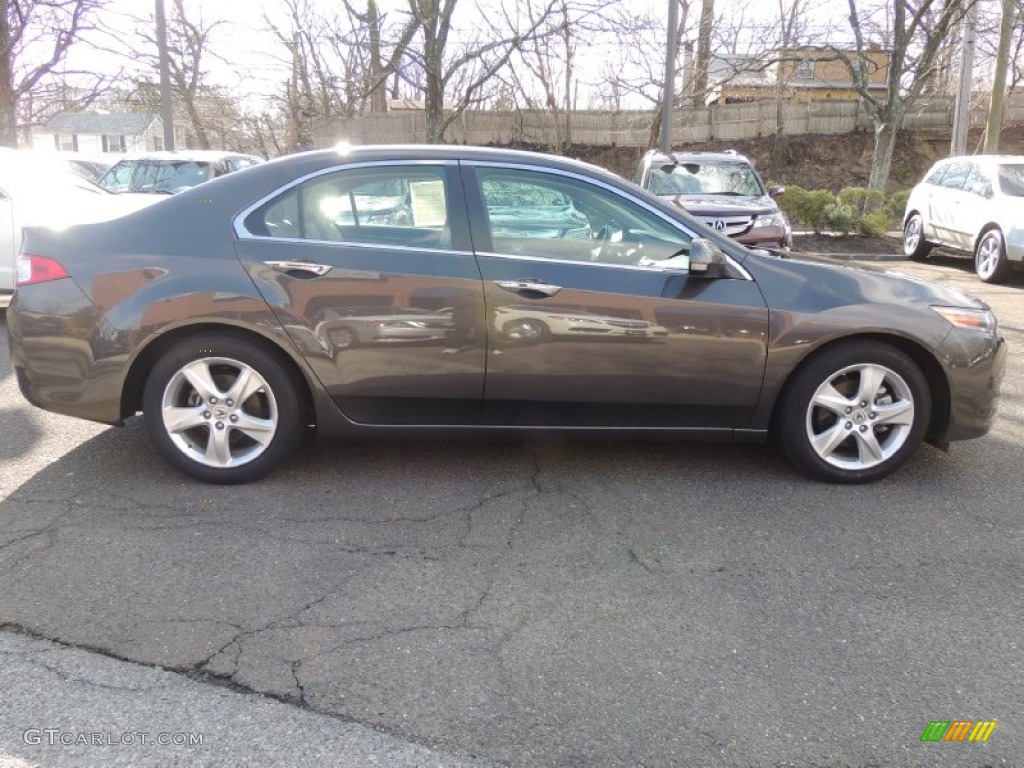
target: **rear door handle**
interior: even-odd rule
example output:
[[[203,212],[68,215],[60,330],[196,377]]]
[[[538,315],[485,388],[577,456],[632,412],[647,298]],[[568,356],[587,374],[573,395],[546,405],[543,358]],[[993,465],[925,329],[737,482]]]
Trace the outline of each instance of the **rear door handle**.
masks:
[[[545,283],[533,278],[522,278],[517,280],[495,281],[495,284],[508,291],[516,293],[538,293],[548,297],[553,296],[559,292],[563,287]]]
[[[288,273],[292,272],[307,273],[311,276],[319,277],[325,275],[332,269],[332,265],[326,265],[303,261],[275,261],[271,260],[263,263],[280,272]]]

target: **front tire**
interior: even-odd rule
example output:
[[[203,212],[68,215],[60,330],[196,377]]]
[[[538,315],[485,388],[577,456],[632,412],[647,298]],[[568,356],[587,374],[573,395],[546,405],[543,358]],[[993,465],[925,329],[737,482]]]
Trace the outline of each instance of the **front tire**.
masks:
[[[907,220],[904,230],[904,240],[903,247],[905,256],[912,260],[924,260],[929,254],[933,246],[925,239],[923,219],[920,214],[915,213]]]
[[[975,270],[978,277],[986,283],[998,283],[1004,281],[1010,270],[1010,266],[1006,254],[1004,239],[1001,232],[997,229],[991,229],[984,233],[979,241],[975,250]]]
[[[865,340],[842,343],[819,353],[794,374],[781,399],[776,426],[777,434],[786,457],[798,468],[820,479],[838,483],[864,483],[881,479],[898,469],[917,449],[922,441],[930,419],[931,399],[926,380],[917,364],[903,352],[884,343]]]
[[[193,336],[177,343],[159,358],[146,381],[143,393],[144,421],[150,438],[162,455],[184,474],[206,483],[237,484],[259,479],[280,465],[299,445],[305,430],[303,391],[293,374],[270,352],[258,343],[227,334]]]

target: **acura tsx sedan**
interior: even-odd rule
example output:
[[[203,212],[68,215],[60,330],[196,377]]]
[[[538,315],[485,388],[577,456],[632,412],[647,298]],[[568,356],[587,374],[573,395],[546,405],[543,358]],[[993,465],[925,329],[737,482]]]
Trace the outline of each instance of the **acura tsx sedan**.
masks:
[[[543,155],[484,148],[387,146],[308,152],[245,169],[114,221],[53,230],[28,228],[18,266],[18,287],[8,315],[12,359],[20,389],[32,404],[60,413],[118,426],[140,412],[155,447],[177,468],[202,482],[237,483],[254,480],[282,464],[312,427],[329,435],[475,431],[652,434],[729,441],[773,441],[799,469],[824,480],[849,483],[877,480],[899,468],[925,440],[938,446],[984,435],[993,421],[1006,350],[990,308],[961,292],[896,275],[793,260],[743,247],[673,205],[588,164]],[[644,333],[608,334],[601,340],[543,332],[524,340],[505,331],[510,316],[555,328],[566,307],[585,307],[587,315],[627,329],[658,329],[657,344]],[[409,318],[425,326],[410,337]]]

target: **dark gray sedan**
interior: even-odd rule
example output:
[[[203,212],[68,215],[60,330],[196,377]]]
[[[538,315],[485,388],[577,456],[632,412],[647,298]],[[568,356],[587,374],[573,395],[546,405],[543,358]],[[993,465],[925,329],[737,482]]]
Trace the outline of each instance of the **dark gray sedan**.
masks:
[[[995,412],[1006,349],[994,316],[982,302],[958,292],[899,276],[789,260],[750,250],[709,230],[686,213],[597,168],[539,154],[455,147],[370,147],[300,154],[241,171],[110,223],[27,232],[8,324],[19,388],[32,403],[49,410],[115,425],[141,411],[155,446],[179,469],[199,480],[234,484],[258,478],[284,462],[312,425],[328,434],[487,430],[670,434],[683,438],[760,442],[773,435],[792,462],[814,476],[836,482],[870,482],[893,472],[926,440],[938,446],[986,434]],[[653,344],[644,332],[593,338],[541,333],[529,343],[502,333],[497,318],[525,307],[533,320],[580,306],[579,323],[597,316],[624,328],[665,330]],[[572,210],[573,226],[509,228],[510,209],[520,205],[527,221],[537,209]],[[339,318],[380,343],[352,344],[354,336],[324,330]],[[401,343],[396,335],[410,315],[432,326]],[[380,207],[381,189],[396,199]]]

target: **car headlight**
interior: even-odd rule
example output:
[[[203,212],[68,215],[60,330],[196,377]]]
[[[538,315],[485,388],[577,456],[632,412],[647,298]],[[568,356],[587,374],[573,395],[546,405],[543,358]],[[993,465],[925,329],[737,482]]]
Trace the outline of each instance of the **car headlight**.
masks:
[[[956,327],[981,331],[995,334],[998,330],[998,324],[994,313],[989,310],[955,307],[931,306],[931,309],[944,318]]]
[[[769,214],[763,214],[756,217],[753,222],[752,228],[760,228],[773,227],[786,228],[786,221],[781,211]]]

